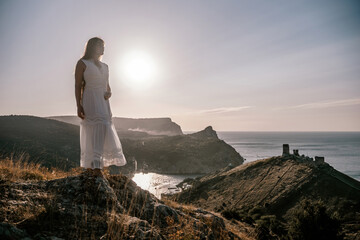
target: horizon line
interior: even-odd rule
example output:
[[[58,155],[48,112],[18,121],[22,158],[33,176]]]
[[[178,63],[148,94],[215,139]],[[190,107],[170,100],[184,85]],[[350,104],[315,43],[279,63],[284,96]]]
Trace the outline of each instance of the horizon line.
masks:
[[[183,132],[198,132],[203,130],[207,127],[210,126],[217,132],[270,132],[274,133],[285,132],[289,133],[291,132],[295,133],[306,132],[333,133],[360,133],[360,130],[215,130],[212,125],[207,125],[207,126],[199,130],[184,130],[182,129]],[[6,114],[4,115],[0,115],[0,117],[5,116],[30,116],[43,118],[54,117],[69,117],[67,116],[78,117],[75,115],[60,115],[46,116],[42,116],[27,114]],[[141,118],[127,117],[122,117],[114,116],[111,118],[117,118],[148,119],[169,118],[171,119],[171,117],[145,117]],[[178,125],[181,127],[179,124]]]

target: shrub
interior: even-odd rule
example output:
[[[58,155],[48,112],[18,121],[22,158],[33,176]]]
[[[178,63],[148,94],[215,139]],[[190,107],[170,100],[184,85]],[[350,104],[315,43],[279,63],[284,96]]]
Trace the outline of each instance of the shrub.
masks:
[[[249,224],[253,224],[254,222],[253,218],[250,216],[248,214],[246,210],[238,210],[230,209],[226,209],[221,212],[221,214],[222,216],[229,220],[235,219],[236,220],[244,222]]]
[[[286,238],[287,232],[283,224],[284,223],[281,223],[275,215],[264,215],[259,218],[261,219],[256,220],[257,225],[259,228],[266,229],[268,230],[269,234],[278,236],[282,239]]]
[[[44,178],[43,174],[39,173],[40,172],[35,172],[28,170],[25,170],[21,171],[19,175],[20,179],[27,180],[44,180]]]
[[[234,210],[227,209],[223,211],[222,210],[221,215],[224,217],[229,220],[233,219],[237,220],[241,220],[241,218],[238,212]]]
[[[324,239],[329,240],[333,240],[342,239],[342,236],[339,234],[340,230],[340,221],[328,215],[326,207],[323,202],[319,201],[315,202],[312,202],[308,200],[302,200],[300,207],[294,213],[293,217],[290,221],[288,234],[290,239],[295,240],[320,240]]]

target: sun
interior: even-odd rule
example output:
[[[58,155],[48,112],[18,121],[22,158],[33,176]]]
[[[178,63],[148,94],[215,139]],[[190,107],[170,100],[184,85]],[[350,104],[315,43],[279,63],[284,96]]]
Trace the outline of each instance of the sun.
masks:
[[[138,50],[134,50],[129,52],[124,56],[122,60],[120,69],[123,82],[127,85],[132,88],[142,88],[150,85],[154,82],[157,77],[158,71],[157,65],[151,55],[143,51]]]

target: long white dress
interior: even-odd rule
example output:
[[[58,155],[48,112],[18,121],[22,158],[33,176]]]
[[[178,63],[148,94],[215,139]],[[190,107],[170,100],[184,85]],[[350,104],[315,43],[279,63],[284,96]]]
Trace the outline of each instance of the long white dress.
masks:
[[[84,109],[85,117],[80,123],[80,143],[81,153],[80,166],[86,168],[101,168],[112,165],[122,166],[126,164],[126,160],[122,150],[122,146],[113,123],[109,100],[105,100],[104,95],[107,90],[107,85],[109,81],[109,72],[107,64],[100,62],[102,68],[100,68],[91,60],[82,59],[86,66],[84,73],[85,86],[84,88],[82,100],[82,105]]]

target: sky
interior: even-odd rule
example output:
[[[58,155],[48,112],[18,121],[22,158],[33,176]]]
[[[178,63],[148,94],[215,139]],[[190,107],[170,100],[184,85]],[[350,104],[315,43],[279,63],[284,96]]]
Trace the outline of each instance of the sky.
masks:
[[[199,131],[210,125],[217,131],[360,131],[360,2],[347,0],[256,1],[226,0],[222,1],[206,0],[191,1],[175,0],[87,1],[53,0],[0,0],[0,43],[1,49],[0,72],[0,115],[33,115],[43,117],[77,114],[74,72],[77,61],[82,57],[87,40],[96,36],[105,40],[105,51],[101,60],[109,65],[109,81],[112,91],[110,102],[113,117],[146,118],[169,117],[185,131]],[[128,56],[135,52],[146,54],[155,73],[143,82],[137,82],[124,74]],[[135,66],[137,72],[146,72],[144,66],[140,64]]]

